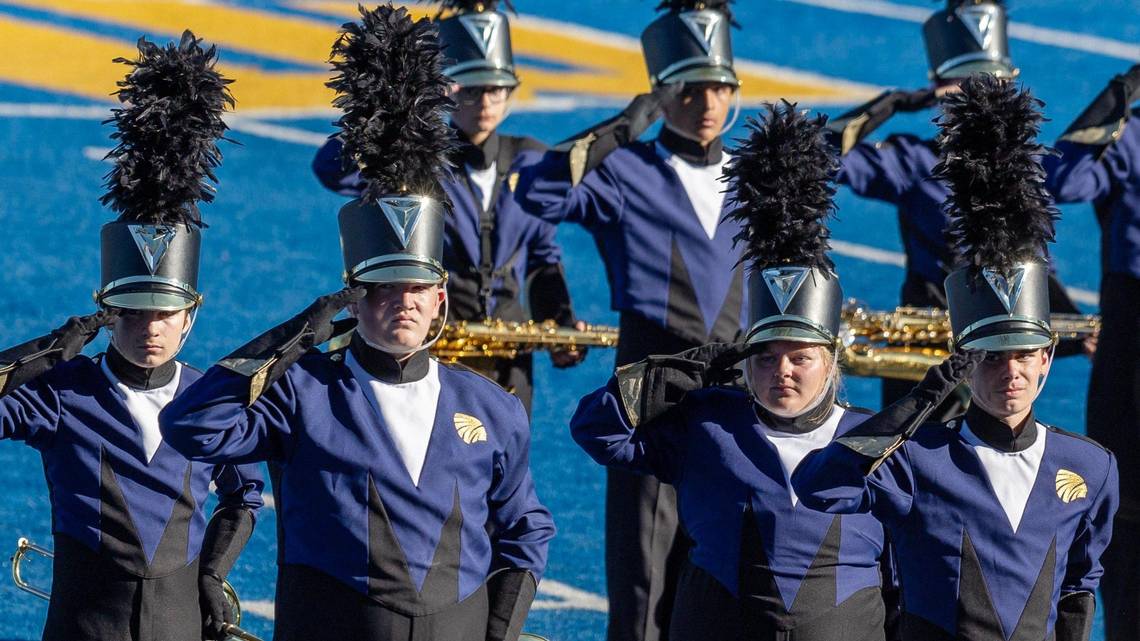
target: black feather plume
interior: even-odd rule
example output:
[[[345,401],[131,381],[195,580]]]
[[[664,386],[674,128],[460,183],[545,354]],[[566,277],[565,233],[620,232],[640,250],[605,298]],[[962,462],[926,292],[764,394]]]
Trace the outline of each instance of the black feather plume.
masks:
[[[962,264],[979,268],[985,266],[1005,271],[1018,262],[1045,259],[1047,243],[1054,240],[1054,225],[1059,215],[1044,185],[1045,173],[1039,161],[1041,156],[1053,152],[1035,141],[1042,121],[1041,102],[1024,89],[988,74],[976,74],[963,82],[959,93],[950,94],[944,99],[943,114],[936,120],[941,128],[938,140],[942,158],[932,174],[946,183],[951,193],[945,208],[951,219],[947,234],[957,249]]]
[[[732,0],[662,0],[656,8],[657,11],[666,10],[673,12],[678,12],[708,9],[719,11],[735,26],[737,26],[734,20],[730,4]]]
[[[493,11],[497,10],[500,0],[438,0],[441,8],[440,15],[446,12],[463,13],[474,13],[486,11]],[[515,10],[510,0],[501,0],[502,3],[508,10],[514,12]],[[433,0],[420,0],[430,2]]]
[[[117,129],[110,137],[119,143],[106,157],[115,163],[106,178],[107,192],[100,201],[120,214],[120,220],[147,223],[202,225],[198,201],[211,202],[214,197],[215,169],[221,162],[221,153],[216,144],[228,129],[222,117],[226,108],[235,105],[228,86],[233,81],[223,77],[215,68],[217,53],[215,47],[203,48],[202,41],[187,29],[179,42],[161,47],[142,38],[138,42],[138,59],[117,58],[113,61],[134,67],[124,80],[118,82],[118,98],[125,106],[112,110],[112,117],[104,123],[114,123]]]
[[[344,143],[343,156],[346,166],[359,169],[366,184],[362,197],[369,200],[388,194],[403,193],[427,196],[449,203],[439,183],[450,165],[448,160],[457,145],[455,135],[446,118],[455,105],[448,95],[450,81],[443,73],[443,58],[437,35],[437,26],[426,17],[413,22],[408,10],[387,4],[368,11],[360,6],[361,22],[344,24],[332,51],[332,63],[336,74],[327,85],[338,92],[333,104],[345,112],[337,122]]]
[[[783,101],[780,105],[768,105],[767,112],[760,120],[751,117],[746,124],[750,134],[733,153],[733,158],[726,169],[724,179],[730,186],[729,206],[733,207],[729,217],[745,225],[735,240],[746,244],[742,260],[751,261],[752,269],[759,270],[775,265],[787,264],[818,268],[833,273],[834,267],[828,255],[830,233],[826,222],[835,213],[833,176],[839,167],[834,150],[824,139],[823,132],[826,116],[821,115],[811,118],[796,109],[796,105]]]

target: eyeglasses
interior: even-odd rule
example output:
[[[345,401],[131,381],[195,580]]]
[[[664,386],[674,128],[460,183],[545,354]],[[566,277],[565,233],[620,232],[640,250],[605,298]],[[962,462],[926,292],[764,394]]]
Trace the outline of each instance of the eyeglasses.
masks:
[[[481,103],[485,95],[490,104],[500,104],[504,102],[512,92],[512,87],[494,86],[472,86],[460,88],[456,95],[456,101],[460,104],[466,106],[471,106]]]

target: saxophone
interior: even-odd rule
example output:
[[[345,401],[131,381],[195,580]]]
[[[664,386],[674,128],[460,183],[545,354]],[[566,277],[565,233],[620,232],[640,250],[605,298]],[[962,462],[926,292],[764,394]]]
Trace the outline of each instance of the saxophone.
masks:
[[[550,320],[539,322],[534,321],[516,322],[493,319],[488,319],[481,321],[456,321],[447,323],[444,327],[440,338],[431,349],[431,353],[441,360],[447,362],[454,362],[460,359],[485,358],[513,358],[519,355],[541,350],[557,351],[572,350],[581,347],[615,347],[618,341],[618,328],[600,325],[588,325],[585,330],[563,327]]]
[[[848,301],[842,312],[843,327],[841,331],[843,354],[841,361],[847,374],[852,375],[920,381],[927,369],[942,362],[948,354],[952,332],[948,311],[936,308],[899,307],[892,311],[876,311],[867,309],[858,301]],[[1051,329],[1059,341],[1082,340],[1096,335],[1102,322],[1098,315],[1054,314],[1050,320]]]

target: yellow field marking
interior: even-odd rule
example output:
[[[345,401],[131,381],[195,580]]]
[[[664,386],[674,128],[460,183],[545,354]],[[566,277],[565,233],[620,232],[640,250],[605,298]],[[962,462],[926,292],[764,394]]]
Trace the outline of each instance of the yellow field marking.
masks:
[[[520,75],[523,79],[524,98],[535,93],[577,93],[610,98],[624,98],[650,88],[640,47],[628,37],[601,33],[572,25],[524,16],[511,19],[512,46],[515,53],[569,66],[582,71],[560,72],[520,65]],[[864,99],[871,90],[808,75],[785,72],[778,75],[754,71],[746,61],[741,61],[737,70],[743,84],[743,98],[749,102],[778,99],[839,101]],[[291,6],[340,18],[351,18],[358,15],[357,2],[340,0],[295,0]],[[415,16],[434,16],[437,10],[410,5],[409,11]]]
[[[0,4],[30,7],[55,13],[134,28],[147,33],[163,32],[172,36],[180,35],[186,27],[223,49],[243,50],[289,62],[320,66],[327,60],[337,32],[336,26],[309,19],[206,2],[184,2],[176,0],[0,0]]]
[[[222,49],[222,69],[238,81],[233,88],[239,109],[309,110],[329,108],[333,93],[324,86],[330,74],[324,65],[337,31],[336,25],[315,19],[211,3],[203,0],[184,2],[176,0],[0,0],[0,5],[24,6],[89,20],[133,28],[162,41],[188,28]],[[518,54],[571,66],[575,70],[564,72],[519,65],[524,82],[517,95],[522,107],[537,94],[577,94],[605,100],[622,100],[649,87],[638,43],[630,38],[551,21],[525,17],[512,20],[513,47]],[[10,55],[0,62],[0,80],[42,89],[105,99],[126,69],[110,63],[111,57],[134,55],[133,43],[67,28],[0,15],[0,31]],[[743,61],[738,66],[747,103],[784,97],[809,102],[856,101],[868,95],[866,89],[806,74],[760,68]],[[314,71],[270,71],[249,65],[227,63],[225,51],[238,50],[289,63],[312,65]],[[358,14],[356,1],[297,0],[293,6],[337,18],[352,18]],[[410,11],[418,17],[435,15],[435,8],[411,6]]]
[[[0,18],[0,38],[5,44],[5,55],[0,57],[0,80],[34,88],[102,100],[115,100],[110,95],[116,88],[115,83],[124,77],[128,69],[125,65],[111,63],[115,57],[132,57],[137,53],[133,43],[5,16]],[[332,92],[323,86],[324,74],[290,73],[268,73],[246,65],[224,64],[219,66],[224,74],[237,80],[231,87],[241,108],[310,108],[330,105]],[[53,52],[49,57],[42,54],[46,51]]]

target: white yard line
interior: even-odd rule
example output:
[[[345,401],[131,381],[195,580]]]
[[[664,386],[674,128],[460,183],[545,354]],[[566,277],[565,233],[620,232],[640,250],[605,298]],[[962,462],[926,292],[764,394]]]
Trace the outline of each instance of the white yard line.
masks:
[[[1140,45],[1099,36],[1031,25],[1012,21],[1009,26],[1009,36],[1015,39],[1066,49],[1111,57],[1132,62],[1140,60]],[[783,0],[789,2],[849,13],[854,13],[922,24],[931,14],[934,8],[900,4],[878,0]]]

